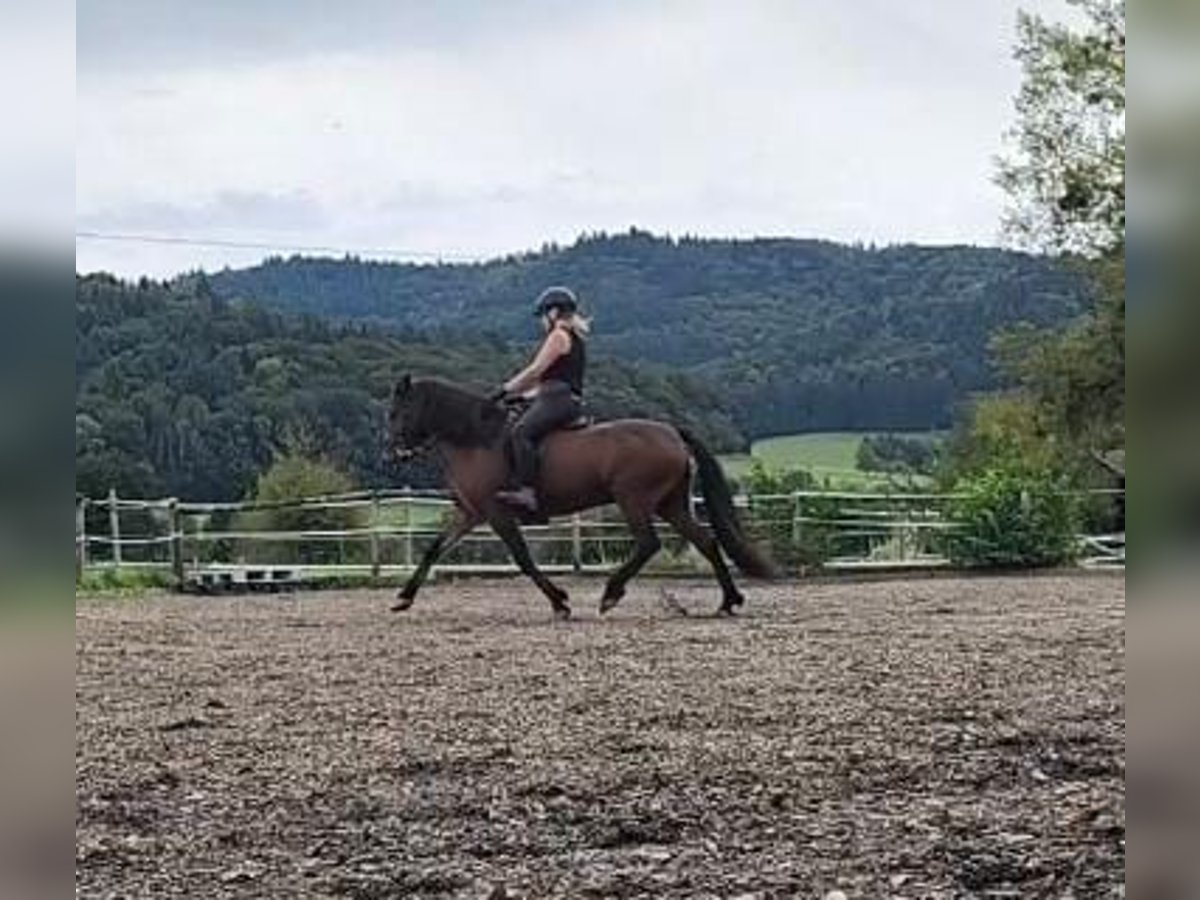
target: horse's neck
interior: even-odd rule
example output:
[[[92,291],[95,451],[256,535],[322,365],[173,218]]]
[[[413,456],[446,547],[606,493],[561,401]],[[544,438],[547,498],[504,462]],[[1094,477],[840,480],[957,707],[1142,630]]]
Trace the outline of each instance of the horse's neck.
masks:
[[[488,439],[490,408],[480,399],[449,392],[433,393],[427,398],[427,407],[422,412],[422,427],[440,444],[449,447],[456,443],[469,446],[477,441]]]
[[[467,501],[491,492],[504,479],[507,466],[502,446],[484,447],[460,447],[442,441],[437,444],[447,480],[453,491]]]

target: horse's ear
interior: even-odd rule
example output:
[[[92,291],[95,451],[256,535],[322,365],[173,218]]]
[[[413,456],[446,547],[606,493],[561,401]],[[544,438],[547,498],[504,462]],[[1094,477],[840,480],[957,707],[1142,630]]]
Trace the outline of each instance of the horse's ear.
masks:
[[[412,386],[412,379],[411,374],[407,373],[397,382],[393,395],[397,398],[402,398],[406,396],[411,392]]]

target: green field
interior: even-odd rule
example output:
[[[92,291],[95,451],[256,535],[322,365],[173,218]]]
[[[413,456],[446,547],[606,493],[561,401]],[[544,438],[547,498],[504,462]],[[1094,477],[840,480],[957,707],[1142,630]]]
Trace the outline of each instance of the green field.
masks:
[[[727,473],[735,479],[747,474],[754,460],[759,460],[770,469],[806,469],[834,489],[867,489],[886,486],[896,478],[883,473],[861,471],[857,467],[857,456],[859,445],[868,432],[820,432],[768,438],[752,443],[751,453],[722,456],[721,461]],[[940,436],[941,432],[915,432],[907,434],[912,437],[927,436],[932,440]],[[929,480],[914,475],[912,479],[918,485]]]

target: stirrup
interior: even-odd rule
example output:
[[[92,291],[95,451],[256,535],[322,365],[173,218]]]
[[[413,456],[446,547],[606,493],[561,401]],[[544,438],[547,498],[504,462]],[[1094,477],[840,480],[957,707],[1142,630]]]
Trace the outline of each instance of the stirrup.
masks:
[[[513,490],[501,490],[496,492],[496,497],[505,503],[534,514],[539,510],[540,506],[535,490],[529,487],[523,487]]]

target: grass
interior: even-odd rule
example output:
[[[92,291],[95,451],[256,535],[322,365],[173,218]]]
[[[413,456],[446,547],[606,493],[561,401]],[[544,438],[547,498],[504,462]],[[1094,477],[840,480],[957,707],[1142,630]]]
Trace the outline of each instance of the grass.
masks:
[[[720,459],[727,473],[731,478],[739,479],[748,473],[754,461],[759,459],[769,470],[806,469],[834,489],[863,490],[886,487],[895,480],[885,473],[861,471],[857,466],[858,447],[869,432],[819,432],[774,437],[754,442],[750,453],[724,456]],[[927,483],[928,479],[916,475],[912,480],[917,484]],[[935,437],[938,432],[927,432],[919,434]]]
[[[148,592],[166,589],[172,586],[172,577],[170,572],[164,569],[151,569],[107,567],[88,569],[76,583],[76,595],[137,596]]]

